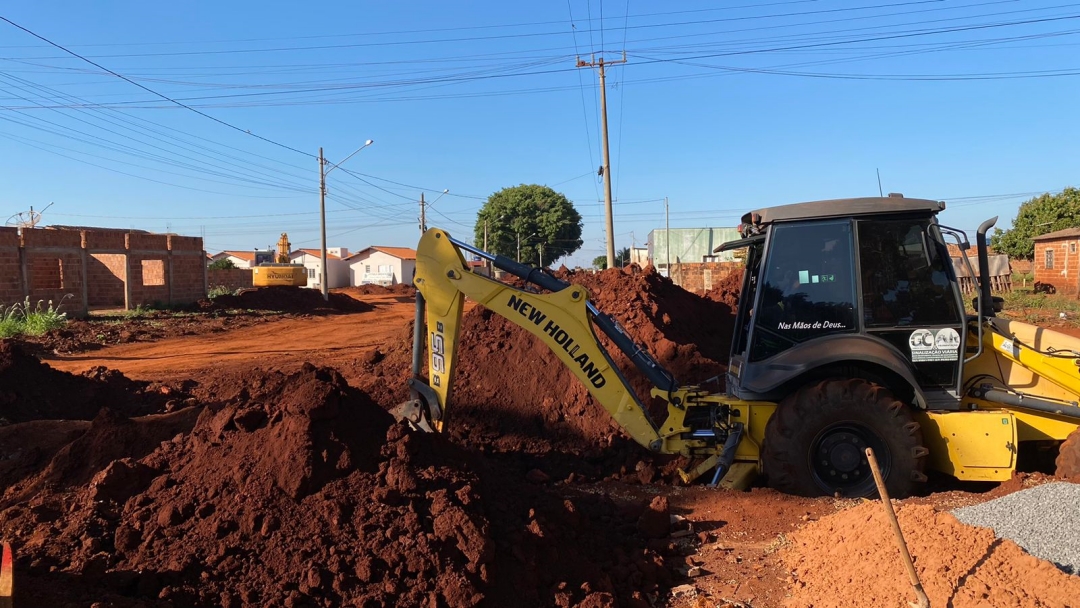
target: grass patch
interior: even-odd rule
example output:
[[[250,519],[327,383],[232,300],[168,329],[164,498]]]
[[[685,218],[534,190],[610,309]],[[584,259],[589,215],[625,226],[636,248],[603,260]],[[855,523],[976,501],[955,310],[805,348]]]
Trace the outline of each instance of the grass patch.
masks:
[[[1005,301],[1005,310],[1034,309],[1040,309],[1055,313],[1062,312],[1080,314],[1080,301],[1073,297],[1064,295],[1036,293],[1022,290],[1015,290],[1009,293],[1003,294]]]
[[[16,303],[10,306],[0,307],[0,338],[22,335],[40,336],[51,330],[63,327],[67,322],[66,313],[61,311],[62,305],[71,296],[67,295],[55,306],[52,300],[47,301],[40,300],[34,305],[28,296],[23,302]]]
[[[211,299],[226,295],[237,295],[238,290],[234,290],[222,285],[215,285],[208,290],[207,297]]]

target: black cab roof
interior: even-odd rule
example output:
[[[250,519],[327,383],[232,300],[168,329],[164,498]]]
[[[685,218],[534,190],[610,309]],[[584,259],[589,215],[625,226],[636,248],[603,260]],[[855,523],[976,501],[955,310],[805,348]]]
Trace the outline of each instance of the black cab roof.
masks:
[[[764,208],[747,213],[742,218],[742,224],[747,225],[762,226],[775,222],[850,216],[885,214],[925,213],[935,214],[945,209],[945,202],[923,199],[905,198],[901,196],[891,195],[887,197],[874,197],[839,199],[808,202]]]

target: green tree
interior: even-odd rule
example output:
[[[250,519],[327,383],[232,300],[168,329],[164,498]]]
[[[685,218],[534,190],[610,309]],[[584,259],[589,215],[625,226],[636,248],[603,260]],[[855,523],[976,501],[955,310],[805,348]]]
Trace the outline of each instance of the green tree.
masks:
[[[995,250],[1015,258],[1033,259],[1034,253],[1034,237],[1051,232],[1073,227],[1080,227],[1080,189],[1070,187],[1057,194],[1043,194],[1022,204],[1010,228],[1006,230],[996,229],[990,239],[990,244]]]
[[[581,247],[582,218],[573,205],[565,196],[546,186],[521,184],[517,186],[505,188],[491,195],[478,213],[475,229],[475,244],[482,249],[485,245],[485,225],[487,230],[487,251],[517,260],[520,243],[520,262],[538,265],[542,247],[544,264],[549,265],[558,258],[571,254]]]
[[[616,252],[615,261],[616,267],[623,267],[630,261],[630,248],[624,248]],[[593,266],[598,269],[602,270],[607,268],[607,256],[605,255],[594,258],[593,262]]]
[[[213,270],[232,269],[236,268],[236,266],[230,258],[226,257],[215,261],[209,264],[208,268]]]

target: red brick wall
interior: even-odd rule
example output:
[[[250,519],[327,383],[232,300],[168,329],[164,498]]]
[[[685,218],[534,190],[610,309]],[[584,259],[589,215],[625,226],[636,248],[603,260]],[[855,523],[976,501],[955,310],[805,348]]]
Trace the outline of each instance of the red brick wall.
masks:
[[[0,227],[0,304],[10,305],[23,299],[22,283],[19,252],[20,241],[17,229],[13,228]]]
[[[207,281],[208,288],[212,288],[218,286],[222,286],[232,290],[245,288],[249,288],[253,286],[253,273],[251,269],[210,269],[206,272],[208,276]]]
[[[83,272],[81,258],[82,232],[68,230],[28,229],[22,232],[22,242],[28,275],[29,296],[33,304],[40,300],[53,301],[56,305],[70,293],[72,297],[65,299],[64,309],[70,313],[82,312],[82,282]],[[45,252],[35,251],[35,249],[44,247],[66,250]],[[56,274],[62,274],[58,282]]]
[[[700,294],[710,289],[733,272],[741,272],[744,266],[743,262],[709,262],[705,263],[694,263],[672,264],[670,276],[674,282],[687,290]]]
[[[196,239],[199,240],[197,254],[179,254],[175,252],[172,257],[172,278],[173,284],[172,291],[174,304],[186,304],[195,302],[206,296],[206,286],[204,281],[205,257],[202,251],[201,239]]]
[[[84,276],[87,307],[124,306],[126,291],[131,290],[131,306],[143,305],[191,303],[205,296],[204,257],[201,238],[100,230],[28,229],[20,236],[15,229],[0,229],[0,303],[23,300],[24,284],[29,286],[31,300],[52,300],[57,303],[67,294],[71,294],[64,306],[69,313],[77,314],[83,310]],[[130,276],[130,286],[124,286],[125,275]],[[25,266],[27,277],[21,276]]]
[[[168,305],[169,301],[169,292],[167,282],[160,285],[148,285],[147,282],[153,282],[155,278],[152,268],[148,276],[144,276],[144,261],[149,260],[160,261],[164,268],[167,258],[167,251],[160,254],[128,254],[129,282],[129,290],[132,298],[129,303],[130,307],[143,306]]]
[[[82,232],[82,237],[83,247],[89,250],[122,250],[126,248],[126,233],[119,231],[104,231],[88,230]]]
[[[1034,272],[1035,282],[1053,285],[1058,293],[1071,294],[1076,294],[1080,277],[1080,239],[1073,237],[1053,240],[1035,242]],[[1049,249],[1053,251],[1053,268],[1046,268],[1046,252]],[[1075,247],[1076,251],[1071,250]]]
[[[88,303],[90,307],[123,307],[125,302],[124,276],[125,272],[125,254],[95,254],[88,254]],[[123,234],[120,234],[120,244],[123,245]]]
[[[168,235],[134,233],[127,233],[126,238],[128,249],[135,250],[151,250],[164,252],[168,250]]]

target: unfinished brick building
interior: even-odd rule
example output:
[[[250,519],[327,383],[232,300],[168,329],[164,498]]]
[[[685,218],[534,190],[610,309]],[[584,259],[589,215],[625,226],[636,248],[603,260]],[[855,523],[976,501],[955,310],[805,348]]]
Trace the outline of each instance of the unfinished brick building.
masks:
[[[29,297],[32,302],[40,300],[65,301],[64,310],[73,315],[84,315],[95,309],[134,308],[141,305],[179,305],[192,303],[205,296],[206,267],[202,238],[159,234],[137,231],[90,228],[52,227],[41,229],[0,228],[0,303],[9,304]]]

